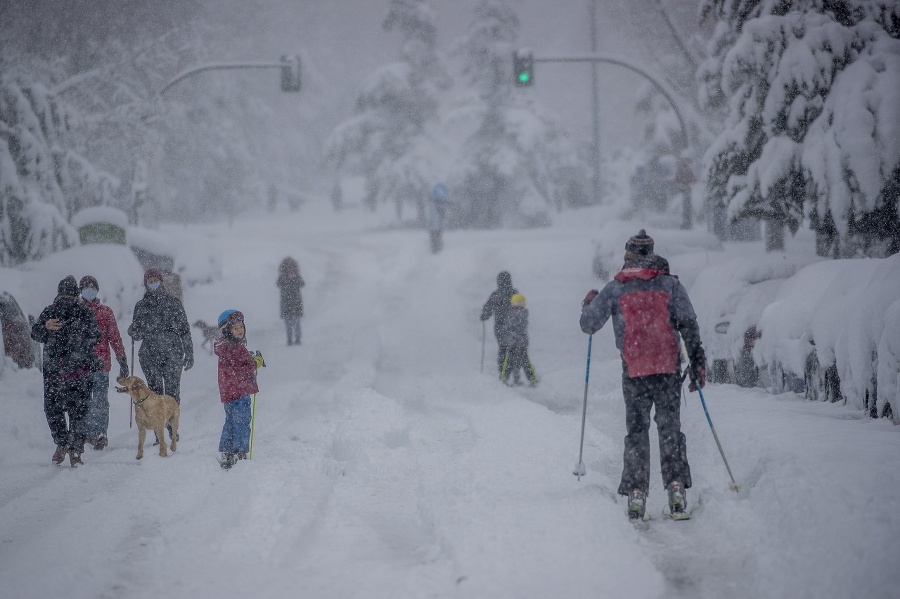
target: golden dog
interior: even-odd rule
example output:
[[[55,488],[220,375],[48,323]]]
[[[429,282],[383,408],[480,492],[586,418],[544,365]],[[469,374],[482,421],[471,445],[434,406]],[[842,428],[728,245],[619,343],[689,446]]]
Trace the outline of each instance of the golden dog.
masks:
[[[160,442],[159,447],[159,456],[168,457],[164,433],[167,423],[170,427],[171,450],[176,452],[176,441],[178,432],[180,409],[178,404],[172,396],[157,394],[147,387],[146,383],[140,378],[136,376],[130,376],[126,378],[117,377],[116,381],[123,387],[115,387],[119,393],[127,393],[130,397],[135,409],[135,418],[139,431],[139,444],[136,459],[142,459],[146,433],[148,429],[154,431]]]

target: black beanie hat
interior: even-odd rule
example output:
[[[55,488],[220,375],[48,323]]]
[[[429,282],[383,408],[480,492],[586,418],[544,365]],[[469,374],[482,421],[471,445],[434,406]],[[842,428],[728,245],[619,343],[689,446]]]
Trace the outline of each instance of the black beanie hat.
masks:
[[[73,275],[69,275],[60,281],[58,288],[58,294],[64,296],[69,296],[74,297],[79,294],[78,285]]]
[[[628,252],[640,255],[649,255],[653,254],[654,248],[654,242],[652,238],[646,234],[645,230],[641,229],[637,235],[633,236],[626,242],[625,249]]]
[[[512,284],[511,279],[511,274],[507,271],[501,271],[497,277],[497,283],[499,287],[511,287]]]

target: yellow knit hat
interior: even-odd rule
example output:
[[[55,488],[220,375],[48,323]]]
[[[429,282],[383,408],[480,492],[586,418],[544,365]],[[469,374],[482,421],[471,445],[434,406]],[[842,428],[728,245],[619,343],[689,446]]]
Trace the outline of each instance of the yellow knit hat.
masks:
[[[510,300],[511,305],[515,306],[524,307],[526,303],[526,299],[525,299],[524,295],[516,293],[512,296]]]

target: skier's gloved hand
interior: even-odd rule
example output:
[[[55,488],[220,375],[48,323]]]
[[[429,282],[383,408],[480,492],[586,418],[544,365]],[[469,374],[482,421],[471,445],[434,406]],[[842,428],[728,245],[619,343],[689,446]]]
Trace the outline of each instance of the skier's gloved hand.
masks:
[[[599,293],[599,291],[595,289],[591,289],[587,294],[584,299],[582,303],[582,308],[583,308],[590,304],[593,300]]]
[[[129,375],[129,371],[126,358],[122,356],[123,357],[117,358],[120,368],[119,378],[127,378]]]
[[[689,391],[693,392],[700,388],[704,388],[706,383],[705,366],[701,364],[695,367],[692,366],[690,370],[690,375],[691,381],[689,385]]]
[[[266,366],[264,359],[260,351],[257,350],[253,356],[254,361],[257,369],[261,368]]]
[[[193,367],[194,363],[194,358],[193,354],[188,354],[185,356],[184,363],[184,371],[188,371],[189,370]]]

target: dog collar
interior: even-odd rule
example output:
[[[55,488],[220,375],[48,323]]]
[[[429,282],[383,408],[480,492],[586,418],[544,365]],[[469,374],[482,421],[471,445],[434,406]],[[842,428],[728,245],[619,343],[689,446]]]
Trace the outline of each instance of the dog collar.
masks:
[[[135,402],[133,400],[133,405],[137,406],[140,405],[146,401],[152,394],[153,393],[150,393],[144,398],[139,401]]]

